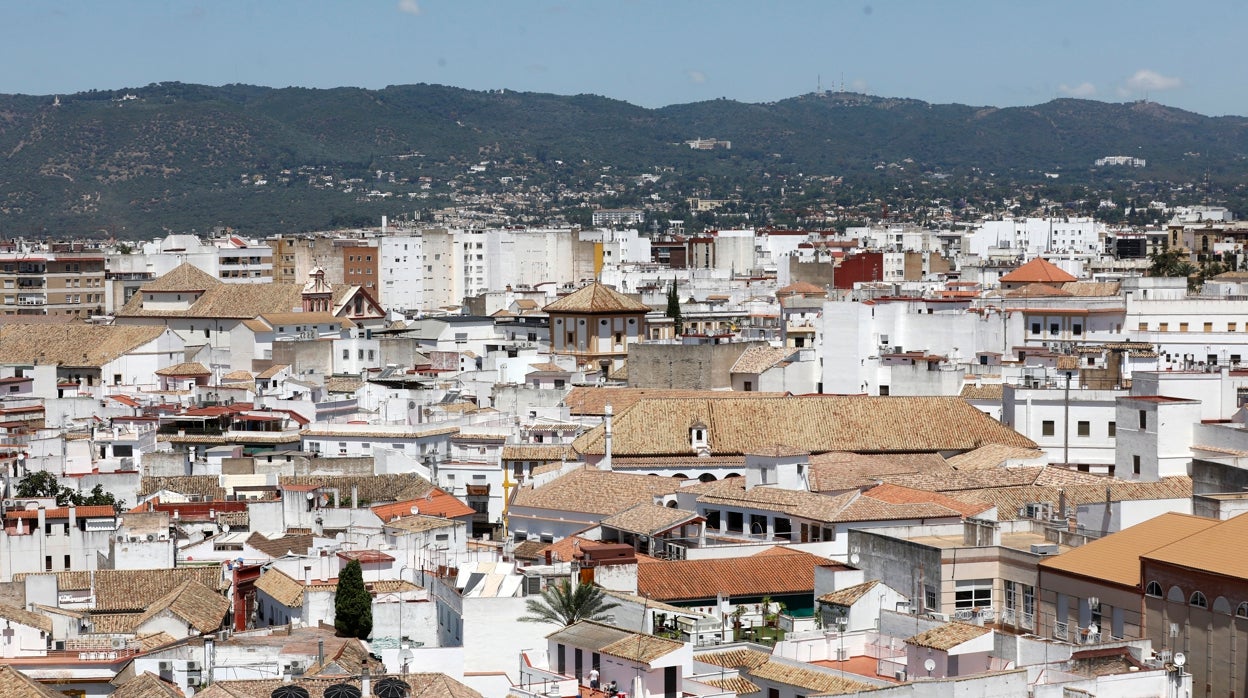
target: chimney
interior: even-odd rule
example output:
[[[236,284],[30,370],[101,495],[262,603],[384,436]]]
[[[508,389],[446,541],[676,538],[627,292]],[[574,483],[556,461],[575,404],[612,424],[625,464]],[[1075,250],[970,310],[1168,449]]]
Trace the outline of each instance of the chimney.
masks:
[[[371,698],[371,675],[367,664],[367,660],[362,660],[361,685],[361,698]]]
[[[351,490],[351,508],[354,509],[358,508],[358,485],[352,485]]]
[[[323,667],[325,662],[324,647],[324,638],[318,638],[318,666]]]
[[[311,571],[312,567],[309,565],[304,565],[304,582],[305,586],[310,585],[311,581]]]
[[[41,531],[45,530],[46,511],[43,505],[40,505],[37,510],[37,522],[38,530]]]
[[[71,530],[77,527],[77,523],[76,506],[71,503],[68,507],[68,520],[69,526]]]
[[[603,457],[598,464],[598,469],[608,471],[612,470],[613,434],[613,408],[609,402],[604,408],[604,453]]]

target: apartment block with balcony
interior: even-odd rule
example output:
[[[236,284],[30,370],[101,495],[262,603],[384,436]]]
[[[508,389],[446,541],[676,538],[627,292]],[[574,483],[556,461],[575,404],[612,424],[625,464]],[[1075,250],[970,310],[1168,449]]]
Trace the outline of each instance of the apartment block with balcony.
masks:
[[[100,253],[74,253],[66,254],[50,253],[0,255],[0,312],[7,316],[22,315],[69,315],[86,317],[103,313],[105,305],[105,286],[104,255]]]

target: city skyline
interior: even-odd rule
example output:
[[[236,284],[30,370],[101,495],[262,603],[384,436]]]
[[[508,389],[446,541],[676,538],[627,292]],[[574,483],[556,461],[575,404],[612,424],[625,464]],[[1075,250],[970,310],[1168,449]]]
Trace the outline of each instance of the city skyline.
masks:
[[[791,2],[771,6],[734,0],[718,3],[627,1],[607,3],[456,3],[437,0],[381,0],[358,3],[59,2],[9,6],[0,55],[13,69],[0,82],[0,92],[44,95],[133,87],[165,81],[218,85],[236,83],[272,86],[380,88],[392,84],[435,83],[477,90],[501,89],[562,94],[592,93],[649,107],[725,98],[748,102],[776,101],[822,88],[947,103],[1002,107],[1036,104],[1065,96],[1115,102],[1145,99],[1207,115],[1248,115],[1248,93],[1236,79],[1235,30],[1248,16],[1248,7],[1215,1],[1178,5],[1163,2],[1045,3]],[[1184,40],[1164,39],[1182,27]]]

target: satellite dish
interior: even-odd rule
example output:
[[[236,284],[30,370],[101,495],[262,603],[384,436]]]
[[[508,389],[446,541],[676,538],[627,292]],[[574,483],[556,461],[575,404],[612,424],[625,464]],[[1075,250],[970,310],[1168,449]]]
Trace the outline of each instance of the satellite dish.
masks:
[[[230,531],[230,526],[227,524],[223,524],[221,528],[223,533],[229,533]]]
[[[420,514],[419,507],[415,505],[413,505],[410,509],[412,515],[416,515]]]
[[[933,671],[936,665],[933,659],[929,658],[925,660],[924,665],[925,670],[929,672]]]
[[[1183,667],[1186,662],[1186,655],[1182,652],[1176,652],[1173,656],[1173,662],[1176,667]]]
[[[860,555],[856,552],[850,554],[849,558],[850,564],[857,566],[860,560]]]
[[[307,500],[313,500],[316,498],[316,494],[313,492],[309,491],[306,495]]]

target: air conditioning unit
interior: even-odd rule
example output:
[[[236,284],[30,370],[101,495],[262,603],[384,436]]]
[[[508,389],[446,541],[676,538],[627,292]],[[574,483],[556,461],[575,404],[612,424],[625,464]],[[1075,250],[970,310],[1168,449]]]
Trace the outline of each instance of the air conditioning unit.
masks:
[[[16,504],[15,500],[9,499],[3,499],[3,506],[6,510],[15,508]]]
[[[299,676],[303,674],[306,669],[304,662],[300,661],[292,661],[289,666],[289,673],[293,676]]]
[[[188,687],[193,687],[197,688],[202,686],[204,684],[204,680],[199,676],[189,676],[187,679],[187,683]]]
[[[929,618],[943,622],[949,622],[950,618],[948,614],[933,612],[928,613]]]
[[[188,661],[185,669],[189,672],[197,672],[201,670],[201,666],[199,662],[193,661]]]
[[[126,649],[127,645],[127,641],[123,638],[112,638],[111,643],[112,649],[117,650],[122,650]]]
[[[905,682],[907,679],[907,674],[906,669],[899,669],[894,672],[894,679],[900,682]]]
[[[837,661],[847,661],[849,658],[849,649],[842,647],[837,647],[836,650],[836,657]]]
[[[127,541],[127,536],[124,534],[118,534],[116,537],[117,542],[123,542],[123,543]]]
[[[155,534],[150,534],[150,533],[146,535],[146,539],[148,542],[152,542],[156,540],[156,538]]]
[[[168,673],[173,671],[173,666],[171,661],[159,661],[158,668],[159,672],[164,673]]]
[[[1059,550],[1059,545],[1052,543],[1045,543],[1043,544],[1031,544],[1030,549],[1031,553],[1045,556],[1058,554]]]

